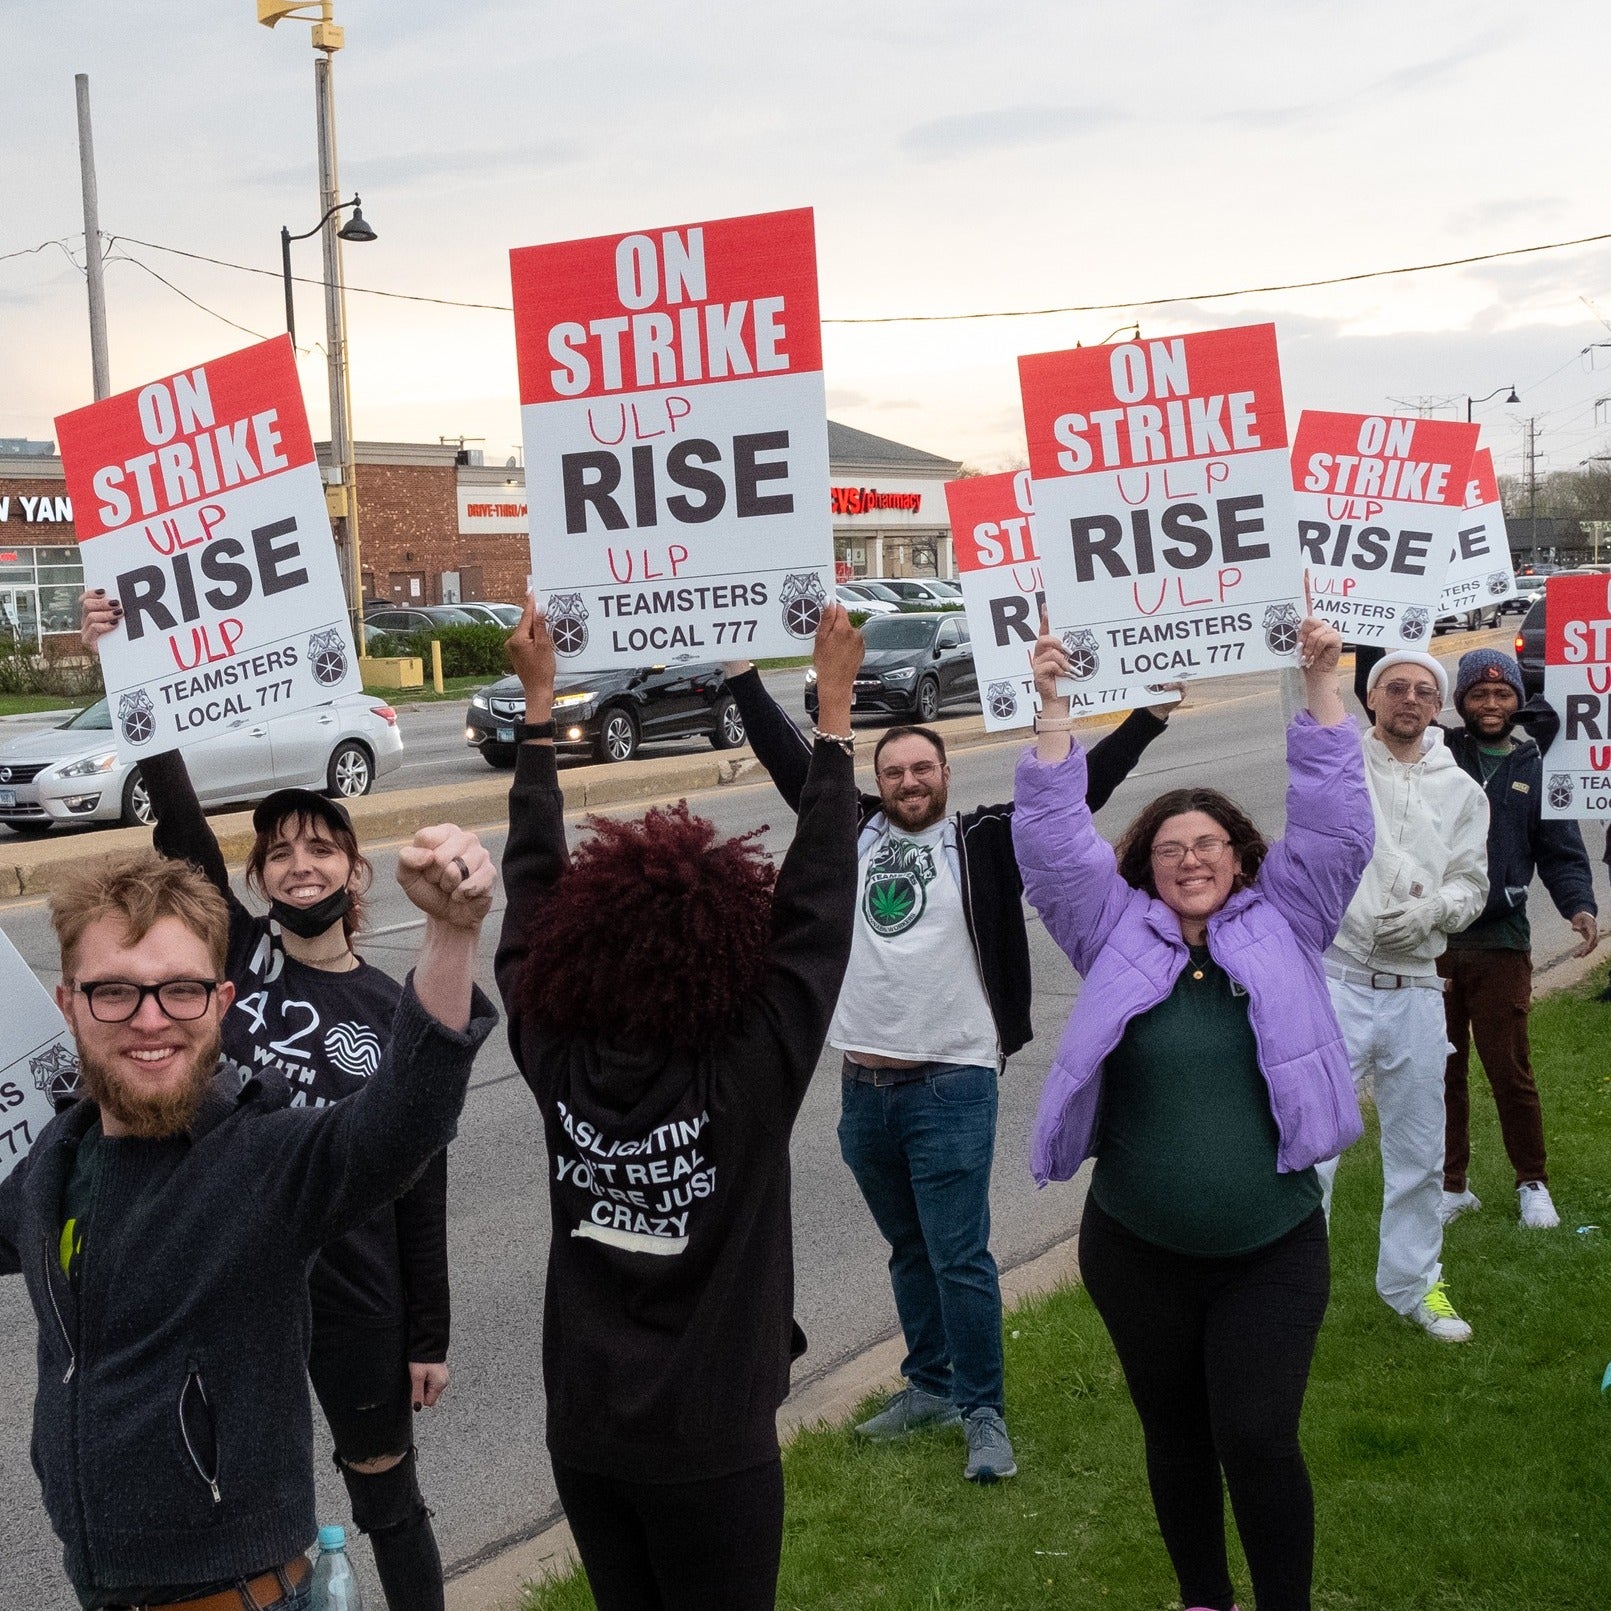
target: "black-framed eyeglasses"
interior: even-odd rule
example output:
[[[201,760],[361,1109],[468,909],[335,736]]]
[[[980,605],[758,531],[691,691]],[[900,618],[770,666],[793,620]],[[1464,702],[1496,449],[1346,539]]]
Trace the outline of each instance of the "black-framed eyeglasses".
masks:
[[[92,1018],[101,1023],[123,1023],[135,1016],[148,996],[155,998],[160,1010],[172,1021],[192,1021],[204,1016],[217,987],[217,981],[197,979],[172,979],[153,984],[142,984],[121,980],[79,981],[73,987],[85,996]]]

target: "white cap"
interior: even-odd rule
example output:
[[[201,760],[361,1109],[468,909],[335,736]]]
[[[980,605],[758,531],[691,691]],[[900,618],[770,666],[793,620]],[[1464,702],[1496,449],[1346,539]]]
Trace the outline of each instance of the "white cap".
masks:
[[[1448,673],[1442,664],[1429,653],[1407,649],[1389,652],[1374,666],[1368,675],[1366,687],[1367,694],[1373,691],[1382,674],[1392,667],[1402,665],[1412,665],[1430,672],[1434,676],[1439,690],[1440,706],[1447,703],[1449,691]]]

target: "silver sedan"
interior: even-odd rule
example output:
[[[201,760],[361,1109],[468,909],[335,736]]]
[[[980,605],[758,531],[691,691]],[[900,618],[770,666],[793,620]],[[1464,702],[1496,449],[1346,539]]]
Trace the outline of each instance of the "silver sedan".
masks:
[[[281,787],[300,786],[346,799],[368,793],[375,780],[401,766],[403,743],[394,709],[370,695],[350,695],[327,705],[261,722],[244,721],[225,733],[184,747],[185,760],[200,801],[206,807],[254,801]],[[154,818],[137,765],[118,760],[107,703],[102,699],[58,726],[28,733],[0,744],[0,823],[25,836],[43,833],[60,823],[149,824]]]

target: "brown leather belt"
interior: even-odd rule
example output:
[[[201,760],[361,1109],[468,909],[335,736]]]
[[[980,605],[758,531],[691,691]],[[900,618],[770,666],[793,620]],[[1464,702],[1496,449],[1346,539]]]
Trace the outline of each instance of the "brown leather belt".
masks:
[[[312,1568],[306,1556],[299,1555],[281,1567],[262,1574],[228,1589],[194,1600],[179,1602],[146,1602],[139,1606],[129,1607],[126,1611],[159,1611],[172,1605],[185,1611],[269,1611],[282,1604],[303,1587],[311,1576]]]

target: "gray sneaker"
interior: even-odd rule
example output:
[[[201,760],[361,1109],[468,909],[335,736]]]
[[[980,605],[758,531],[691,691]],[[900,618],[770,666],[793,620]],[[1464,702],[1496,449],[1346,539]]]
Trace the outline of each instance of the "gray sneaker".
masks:
[[[1018,1471],[1003,1417],[986,1406],[971,1411],[963,1418],[968,1448],[968,1458],[964,1474],[967,1480],[987,1484],[1014,1476]]]
[[[914,1386],[910,1386],[891,1396],[881,1411],[855,1428],[857,1435],[876,1441],[890,1441],[926,1427],[955,1426],[961,1421],[960,1411],[953,1402]]]

